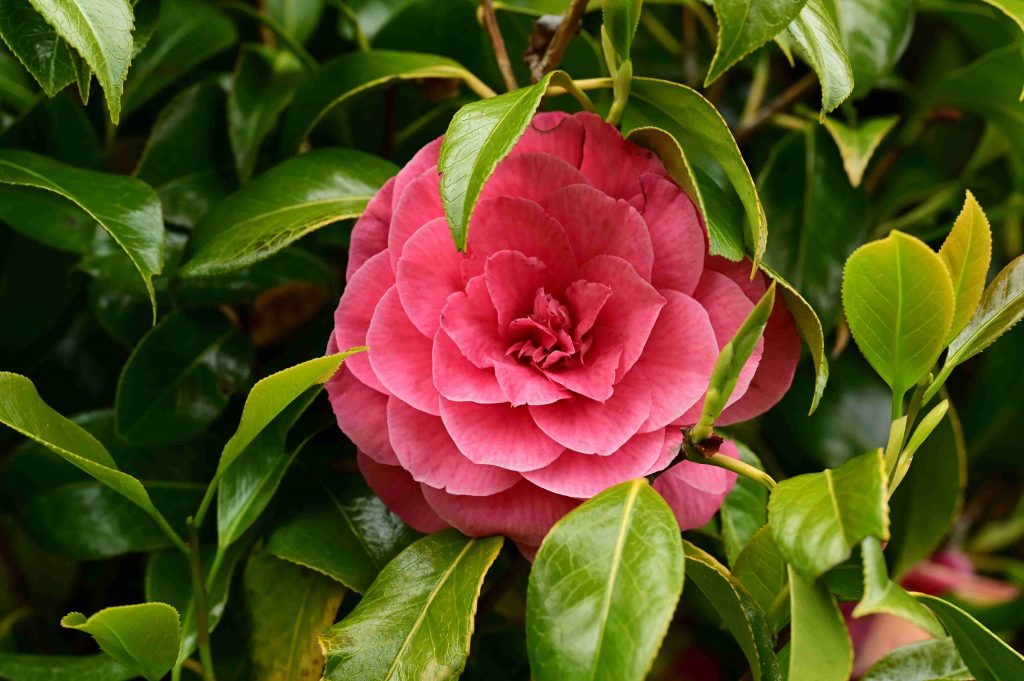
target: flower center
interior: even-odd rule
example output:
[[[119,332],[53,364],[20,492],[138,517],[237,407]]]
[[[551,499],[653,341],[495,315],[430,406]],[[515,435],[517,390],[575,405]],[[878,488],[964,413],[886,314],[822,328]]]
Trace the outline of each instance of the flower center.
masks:
[[[592,341],[590,332],[580,335],[575,333],[569,308],[542,288],[538,288],[535,294],[532,312],[526,316],[513,320],[510,325],[510,334],[514,341],[505,353],[525,363],[531,363],[542,369],[552,369],[581,362]]]

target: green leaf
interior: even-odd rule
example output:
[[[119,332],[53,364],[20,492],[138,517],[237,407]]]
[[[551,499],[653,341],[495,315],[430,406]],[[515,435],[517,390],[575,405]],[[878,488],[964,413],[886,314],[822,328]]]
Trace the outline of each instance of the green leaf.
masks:
[[[317,635],[332,624],[345,592],[343,586],[317,573],[277,558],[267,553],[256,553],[249,558],[243,576],[243,585],[249,618],[249,643],[253,664],[251,679],[255,681],[286,681],[318,678],[324,667],[324,658],[317,644]]]
[[[138,676],[135,672],[126,668],[108,655],[102,654],[87,656],[58,656],[0,653],[0,677],[9,681],[59,681],[63,679],[73,679],[77,681],[128,681]]]
[[[899,120],[899,116],[889,116],[863,120],[858,126],[850,126],[833,119],[826,119],[823,124],[836,143],[842,158],[843,166],[853,187],[859,187],[872,156],[886,135],[895,127]]]
[[[76,52],[69,46],[67,46],[75,74],[76,84],[83,104],[88,105],[91,88],[92,72],[87,62]]]
[[[823,579],[815,583],[806,581],[791,565],[789,569],[791,624],[789,651],[789,666],[788,681],[848,681],[853,665],[853,648],[841,613]]]
[[[338,295],[336,276],[327,262],[297,247],[293,246],[251,266],[213,277],[191,278],[181,280],[177,299],[183,306],[200,307],[254,300],[263,292],[283,285],[302,282],[318,286],[331,292],[332,298]]]
[[[858,98],[863,97],[883,78],[888,75],[906,48],[913,28],[913,2],[909,0],[833,0],[836,4],[840,28],[852,70],[854,88],[853,97]]]
[[[777,604],[778,599],[787,597],[784,592],[788,578],[787,565],[774,540],[771,528],[766,526],[758,530],[744,547],[735,562],[733,574],[746,590],[752,601],[764,615],[772,632],[779,631],[785,624],[789,609],[780,610]]]
[[[239,39],[235,26],[216,5],[205,0],[174,0],[162,2],[154,31],[147,48],[137,59],[125,87],[124,110],[126,115],[136,110],[155,95],[190,71],[196,66],[232,46]]]
[[[133,52],[132,28],[134,24],[132,8],[127,0],[29,0],[42,16],[84,59],[95,74],[104,92],[111,120],[117,124],[122,106],[122,94]]]
[[[300,508],[293,509],[273,527],[266,539],[266,551],[278,557],[317,571],[339,582],[360,594],[364,594],[387,563],[419,536],[399,520],[367,486],[360,476],[351,475],[336,483],[314,485],[307,502]]]
[[[0,104],[10,107],[14,110],[20,112],[30,107],[37,100],[37,94],[31,78],[25,71],[20,63],[13,57],[5,51],[0,51]]]
[[[663,499],[643,478],[622,483],[603,491],[558,521],[543,541],[530,575],[527,602],[527,645],[533,677],[538,681],[588,679],[643,679],[648,672],[667,629],[684,584],[684,558],[675,516]]]
[[[820,317],[824,328],[833,329],[838,317],[843,263],[863,240],[868,228],[867,200],[865,192],[851,187],[843,171],[839,156],[823,132],[815,126],[785,137],[774,149],[759,179],[759,189],[772,229],[772,237],[764,259],[803,295]]]
[[[869,243],[853,253],[845,265],[842,295],[849,327],[861,352],[898,398],[928,374],[942,350],[953,316],[953,286],[947,269],[941,258],[919,239],[894,230],[887,238]]]
[[[940,248],[939,254],[949,271],[953,284],[955,307],[952,325],[946,339],[947,345],[961,332],[971,319],[977,309],[983,294],[992,251],[992,235],[987,217],[972,193],[968,190],[963,208],[953,227]]]
[[[162,270],[164,229],[158,199],[150,187],[137,179],[75,168],[34,153],[4,148],[0,153],[0,183],[37,188],[58,194],[70,201],[86,212],[108,232],[127,254],[138,270],[150,294],[155,321],[156,301],[151,278]]]
[[[0,0],[0,35],[14,55],[42,88],[48,97],[53,97],[75,79],[75,71],[65,42],[27,0]]]
[[[448,58],[435,55],[381,50],[372,50],[343,55],[324,64],[314,76],[306,80],[297,92],[283,124],[281,136],[281,149],[288,153],[293,153],[321,119],[334,108],[371,89],[403,80],[413,80],[430,78],[461,79],[478,90],[482,84],[460,64]]]
[[[722,537],[729,564],[734,566],[741,551],[754,534],[767,523],[767,511],[768,491],[760,482],[741,476],[736,479],[736,484],[726,497],[721,508]],[[759,458],[745,445],[734,440],[742,461],[760,470],[764,470]]]
[[[136,347],[123,369],[118,385],[115,404],[118,434],[136,444],[165,445],[189,439],[204,431],[223,411],[231,395],[239,391],[248,379],[253,352],[245,336],[224,318],[212,317],[201,322],[177,312],[169,315],[148,333]]]
[[[1008,264],[993,280],[984,291],[980,302],[973,316],[965,327],[950,344],[943,372],[948,367],[954,367],[981,352],[989,346],[1024,317],[1024,256],[1019,256]]]
[[[406,549],[387,565],[353,611],[344,619],[321,634],[318,641],[327,661],[323,681],[346,681],[357,678],[367,681],[382,681],[393,678],[457,678],[464,667],[473,630],[476,602],[484,577],[501,549],[502,537],[469,539],[449,530],[422,538]]]
[[[684,540],[683,544],[687,562],[687,578],[693,581],[699,590],[718,614],[742,650],[748,662],[754,681],[774,681],[782,678],[778,662],[773,649],[773,632],[765,620],[764,616],[740,582],[723,566],[708,553]]]
[[[808,0],[715,0],[714,4],[719,26],[718,44],[704,83],[705,88],[715,81],[727,70],[744,57],[773,38],[792,22]]]
[[[1024,677],[1024,657],[1005,642],[986,628],[972,616],[958,607],[942,599],[924,594],[915,594],[915,597],[929,607],[939,619],[951,636],[968,669],[978,681],[1010,681]]]
[[[1024,0],[983,0],[985,2],[1001,11],[1008,17],[1015,22],[1022,31],[1024,31]],[[1024,101],[1024,91],[1023,89],[1020,98]]]
[[[809,0],[783,35],[789,36],[795,44],[799,55],[817,73],[821,86],[821,119],[849,97],[855,86],[852,68],[841,38],[838,22],[836,0]]]
[[[603,20],[603,27],[620,58],[624,60],[629,59],[631,45],[638,26],[642,9],[642,0],[606,0],[602,2]]]
[[[818,473],[801,475],[781,482],[771,495],[768,508],[769,520],[777,546],[788,563],[802,575],[812,580],[848,558],[854,546],[869,536],[888,540],[887,487],[881,449],[853,459],[839,467]]]
[[[631,86],[631,98],[624,114],[622,129],[632,141],[644,142],[651,133],[637,129],[653,126],[668,134],[676,144],[672,157],[660,153],[665,143],[655,147],[672,176],[696,202],[707,224],[711,254],[723,256],[731,260],[740,260],[746,252],[758,265],[767,245],[767,222],[751,174],[725,121],[715,107],[696,91],[680,84],[649,78],[633,78]]]
[[[308,233],[328,224],[360,215],[368,202],[395,171],[394,166],[378,157],[347,149],[319,149],[290,159],[266,172],[219,204],[196,225],[189,243],[189,256],[179,273],[184,277],[206,276],[238,269],[264,259]]]
[[[904,590],[889,578],[888,572],[880,541],[874,537],[869,537],[861,542],[864,580],[864,595],[852,613],[854,617],[862,617],[875,614],[889,614],[903,619],[926,631],[933,637],[941,638],[945,631],[932,614]]]
[[[173,667],[179,639],[179,619],[177,611],[170,606],[162,603],[144,603],[103,609],[87,618],[77,611],[66,615],[61,621],[61,626],[85,632],[93,636],[102,650],[123,665],[143,676],[150,681],[158,681]]]
[[[314,32],[319,22],[325,6],[325,0],[268,0],[266,7],[267,13],[290,35],[300,43],[305,43]]]
[[[944,681],[969,681],[975,677],[970,675],[951,638],[943,638],[939,640],[928,640],[899,647],[879,660],[861,677],[861,681],[933,681],[937,679]]]
[[[90,216],[75,205],[49,191],[25,187],[0,185],[0,220],[19,233],[51,248],[81,254],[88,251],[96,230],[96,223]]]
[[[466,251],[470,220],[477,200],[485,184],[497,165],[513,148],[531,121],[553,77],[557,72],[551,72],[533,85],[464,106],[454,116],[445,134],[440,151],[438,170],[441,175],[440,192],[451,231],[458,251]]]
[[[261,46],[246,46],[243,50],[234,74],[228,97],[228,129],[235,158],[235,164],[241,180],[245,182],[249,180],[256,165],[260,146],[292,99],[305,73],[302,63],[289,52],[272,50]]]

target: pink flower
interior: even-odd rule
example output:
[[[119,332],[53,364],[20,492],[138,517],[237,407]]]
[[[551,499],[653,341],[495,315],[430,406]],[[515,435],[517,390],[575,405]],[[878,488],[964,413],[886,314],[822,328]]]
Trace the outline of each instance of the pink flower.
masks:
[[[750,265],[707,256],[705,227],[692,201],[671,181],[657,156],[624,140],[616,129],[590,114],[539,113],[523,137],[487,183],[473,214],[466,255],[456,252],[441,202],[437,166],[440,139],[426,146],[377,194],[353,230],[345,291],[337,309],[329,350],[367,344],[371,350],[351,358],[327,386],[340,427],[358,447],[360,467],[371,486],[393,511],[418,530],[431,532],[450,525],[471,536],[504,534],[528,548],[537,546],[552,524],[576,505],[613,484],[666,469],[681,444],[680,426],[696,421],[715,359],[767,287],[762,275],[749,279]],[[749,419],[771,407],[789,387],[801,348],[789,312],[778,302],[765,335],[744,370],[720,424]],[[654,485],[674,509],[683,529],[701,526],[710,519],[733,484],[733,473],[684,461],[662,474]]]

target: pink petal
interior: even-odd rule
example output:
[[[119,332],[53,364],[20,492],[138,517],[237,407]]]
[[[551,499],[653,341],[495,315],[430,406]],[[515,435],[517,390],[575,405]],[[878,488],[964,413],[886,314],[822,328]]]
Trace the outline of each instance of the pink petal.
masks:
[[[460,266],[465,257],[456,250],[445,218],[438,218],[429,222],[411,236],[405,244],[397,266],[397,285],[403,307],[413,324],[424,334],[433,337],[440,325],[441,312],[451,293],[464,289]]]
[[[402,307],[396,286],[392,286],[377,305],[367,335],[370,363],[374,372],[390,393],[422,411],[436,415],[440,414],[438,404],[439,396],[432,380],[432,341],[419,332],[409,320]]]
[[[347,284],[334,314],[335,326],[334,336],[338,348],[348,348],[367,345],[367,332],[377,305],[381,299],[394,283],[394,277],[386,252],[381,252],[369,259],[353,276]],[[347,359],[345,364],[360,381],[382,393],[388,392],[371,367],[368,353],[359,353]]]
[[[575,184],[588,184],[588,180],[577,168],[554,156],[547,153],[519,153],[505,158],[497,167],[481,193],[480,200],[503,196],[520,197],[540,203],[552,192],[563,187]]]
[[[582,269],[582,276],[589,281],[605,284],[611,288],[612,294],[598,314],[597,321],[599,325],[612,327],[623,336],[623,353],[620,363],[618,377],[622,376],[630,369],[640,356],[661,310],[665,304],[665,298],[649,284],[638,276],[629,263],[615,256],[597,256],[586,263]]]
[[[549,293],[557,293],[558,284],[548,267],[537,258],[524,256],[521,252],[505,250],[494,253],[487,259],[484,270],[485,281],[497,315],[498,328],[504,332],[512,321],[528,315],[532,312],[538,289],[544,288]]]
[[[535,367],[518,363],[514,358],[507,357],[502,361],[494,362],[494,373],[506,402],[514,406],[550,404],[571,397],[570,393],[555,383],[543,372]]]
[[[420,176],[409,183],[394,209],[388,235],[388,246],[392,267],[396,272],[398,262],[406,242],[427,223],[439,218],[443,219],[445,215],[440,195],[439,186],[440,177],[434,169],[429,169]]]
[[[425,499],[420,487],[402,467],[384,465],[374,461],[362,452],[358,452],[357,461],[362,474],[371,488],[387,507],[413,529],[423,533],[431,533],[440,531],[450,526],[431,508]]]
[[[649,174],[640,178],[644,199],[642,215],[648,226],[653,246],[654,258],[651,282],[658,289],[669,288],[688,294],[693,293],[701,277],[707,246],[705,232],[694,202],[672,180]]]
[[[542,433],[533,422],[527,407],[513,407],[509,405],[489,405],[450,401],[441,399],[441,416],[448,431],[461,452],[470,460],[480,464],[492,465],[515,471],[533,470],[548,465],[565,449]]]
[[[714,466],[686,461],[682,461],[658,476],[653,485],[654,489],[659,492],[674,511],[681,530],[697,529],[705,525],[721,507],[725,497],[735,484],[736,474]],[[734,458],[739,458],[735,445],[727,441],[720,448],[720,452]]]
[[[396,455],[401,464],[417,482],[457,494],[479,496],[492,494],[508,489],[522,478],[518,474],[501,468],[473,463],[462,454],[455,445],[440,418],[416,410],[395,397],[390,397],[387,406],[387,425]]]
[[[630,199],[641,192],[639,177],[647,172],[665,177],[666,173],[657,156],[652,152],[625,140],[616,128],[606,123],[596,114],[580,113],[573,116],[583,124],[585,131],[581,169],[595,187],[615,198]]]
[[[578,500],[553,494],[523,480],[508,490],[488,497],[476,497],[452,495],[437,489],[423,486],[423,495],[437,514],[467,536],[506,535],[516,542],[538,546],[553,524],[579,504]]]
[[[682,432],[680,428],[671,426],[664,429],[665,440],[661,455],[657,461],[644,474],[649,475],[662,471],[670,465],[675,458],[679,455],[682,442]]]
[[[358,449],[379,463],[392,466],[400,465],[390,443],[387,426],[387,396],[364,385],[344,366],[326,384],[327,393],[339,427]]]
[[[566,448],[587,454],[611,455],[636,434],[651,412],[650,394],[640,372],[630,372],[615,387],[613,396],[603,403],[581,397],[562,401],[550,405],[529,407],[531,415],[542,431]]]
[[[708,255],[704,262],[704,270],[717,272],[726,276],[740,287],[751,301],[756,304],[768,289],[764,274],[757,272],[753,278],[750,277],[752,266],[751,260],[745,258],[740,261],[731,261],[723,257]]]
[[[575,321],[574,331],[577,336],[581,337],[593,328],[598,315],[612,293],[612,289],[604,284],[579,280],[570,285],[565,292],[565,297]]]
[[[630,263],[644,281],[650,281],[654,257],[651,236],[647,226],[640,214],[626,202],[615,200],[594,187],[586,185],[572,185],[551,193],[543,203],[545,210],[562,225],[578,264],[583,265],[596,256],[605,255],[617,256]]]
[[[536,114],[521,138],[512,151],[511,155],[534,153],[546,153],[561,159],[578,170],[582,162],[584,138],[584,128],[578,119],[563,112],[546,112]]]
[[[441,395],[451,401],[486,403],[501,403],[507,401],[492,369],[477,367],[465,357],[443,329],[439,329],[435,336],[432,351],[432,371],[434,384]]]
[[[703,397],[707,390],[711,374],[719,352],[717,341],[707,312],[695,299],[674,290],[666,289],[661,291],[667,300],[634,369],[642,369],[647,379],[647,385],[651,393],[651,414],[642,429],[646,431],[661,429],[680,417]]]
[[[426,171],[431,168],[436,170],[440,148],[443,138],[439,137],[420,149],[400,171],[395,177],[395,184],[392,202],[392,212],[394,212],[405,191],[409,184],[421,176]]]
[[[350,246],[345,280],[351,280],[356,271],[373,256],[386,249],[391,216],[391,207],[395,182],[395,178],[390,178],[371,200],[362,214],[353,227],[350,238]]]
[[[504,360],[507,344],[499,333],[497,315],[492,302],[483,276],[479,276],[469,281],[465,291],[452,294],[442,312],[441,326],[465,357],[476,366],[480,368],[488,368],[499,362]]]
[[[574,366],[562,367],[544,372],[550,380],[581,396],[602,402],[611,398],[623,348],[622,336],[616,330],[606,327],[599,327],[593,330],[593,343],[586,354],[583,362]]]
[[[730,342],[737,331],[753,308],[753,304],[740,287],[730,277],[711,271],[706,271],[693,295],[708,312],[720,349]],[[741,372],[735,388],[727,404],[731,405],[741,398],[747,389],[760,362],[764,349],[764,340],[762,336]]]
[[[567,496],[584,499],[592,497],[607,488],[624,481],[644,476],[651,467],[661,456],[665,441],[665,432],[663,430],[634,436],[612,455],[603,457],[567,450],[552,463],[544,468],[524,473],[523,477],[546,490]]]

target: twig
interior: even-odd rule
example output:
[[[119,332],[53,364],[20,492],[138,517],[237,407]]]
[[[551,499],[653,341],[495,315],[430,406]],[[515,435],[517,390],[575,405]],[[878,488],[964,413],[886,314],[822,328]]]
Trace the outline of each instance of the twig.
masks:
[[[589,0],[572,0],[555,34],[547,48],[543,57],[531,74],[533,82],[537,82],[545,74],[555,69],[560,64],[569,43],[578,32]]]
[[[194,519],[190,516],[187,521],[188,527],[190,556],[189,564],[195,604],[195,611],[197,634],[197,643],[203,670],[203,681],[215,681],[215,675],[212,657],[209,644],[209,630],[207,593],[202,572],[200,557],[198,536]]]
[[[481,7],[485,25],[491,40],[497,62],[507,90],[512,91],[519,87],[513,71],[507,50],[493,6],[492,0],[481,0]]]
[[[751,117],[750,121],[739,128],[735,137],[738,145],[748,141],[757,130],[776,114],[783,112],[813,89],[817,82],[817,76],[812,73],[807,73]]]

